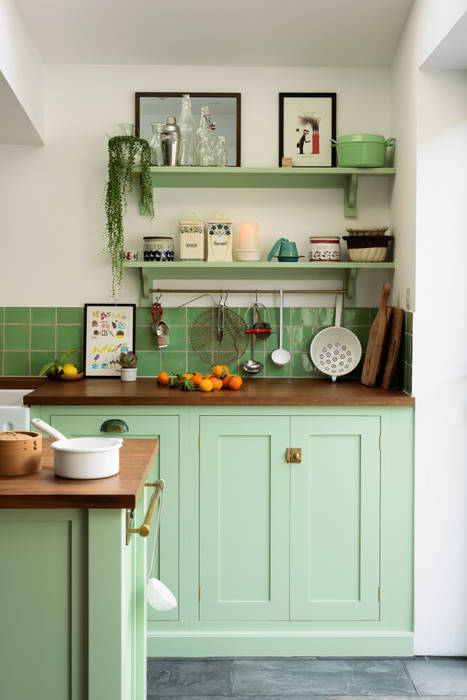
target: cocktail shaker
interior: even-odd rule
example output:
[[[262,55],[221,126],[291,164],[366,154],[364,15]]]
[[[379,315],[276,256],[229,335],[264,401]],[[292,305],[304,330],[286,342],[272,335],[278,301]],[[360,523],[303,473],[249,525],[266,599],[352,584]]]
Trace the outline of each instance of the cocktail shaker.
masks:
[[[164,166],[176,166],[178,162],[181,138],[180,129],[176,122],[176,116],[168,116],[166,119],[166,123],[161,132],[161,143],[163,163]]]

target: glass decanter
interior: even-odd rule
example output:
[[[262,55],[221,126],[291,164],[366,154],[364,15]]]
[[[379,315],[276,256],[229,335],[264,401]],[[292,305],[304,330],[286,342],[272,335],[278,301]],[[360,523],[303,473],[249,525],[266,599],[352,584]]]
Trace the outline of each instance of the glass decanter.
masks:
[[[213,154],[211,146],[209,139],[209,131],[204,129],[198,129],[197,136],[196,163],[197,166],[204,167],[210,167],[213,163]]]
[[[227,150],[225,136],[218,136],[217,139],[214,150],[214,165],[216,166],[225,167],[229,165],[229,154]]]
[[[161,132],[164,124],[159,122],[152,122],[151,125],[153,134],[149,143],[151,156],[151,165],[159,166],[163,165],[162,151],[161,144]]]
[[[191,100],[189,94],[183,94],[181,99],[182,99],[181,111],[178,123],[180,129],[181,137],[179,160],[179,165],[184,166],[191,166],[194,164],[195,154],[195,124],[191,108]]]

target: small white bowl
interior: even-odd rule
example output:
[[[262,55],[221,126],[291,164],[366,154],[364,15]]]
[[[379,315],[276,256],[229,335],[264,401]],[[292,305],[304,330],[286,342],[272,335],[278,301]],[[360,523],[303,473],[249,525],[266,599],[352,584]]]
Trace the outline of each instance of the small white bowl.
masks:
[[[236,249],[236,256],[238,261],[260,261],[261,259],[262,249]]]

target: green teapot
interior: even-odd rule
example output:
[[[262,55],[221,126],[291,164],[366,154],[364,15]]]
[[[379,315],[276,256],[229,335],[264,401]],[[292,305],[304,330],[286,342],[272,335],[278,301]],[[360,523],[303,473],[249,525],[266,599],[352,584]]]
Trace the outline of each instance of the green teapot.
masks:
[[[279,238],[270,251],[267,256],[267,260],[270,262],[274,257],[278,258],[279,262],[298,262],[299,258],[305,256],[299,256],[296,243],[284,238]]]

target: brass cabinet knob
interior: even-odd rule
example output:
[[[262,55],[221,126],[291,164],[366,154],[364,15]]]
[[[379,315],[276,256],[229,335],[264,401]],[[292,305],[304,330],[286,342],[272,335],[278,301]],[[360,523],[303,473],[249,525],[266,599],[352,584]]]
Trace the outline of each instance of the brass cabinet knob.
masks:
[[[302,461],[302,449],[300,448],[287,448],[286,453],[286,459],[287,463],[301,463]]]

